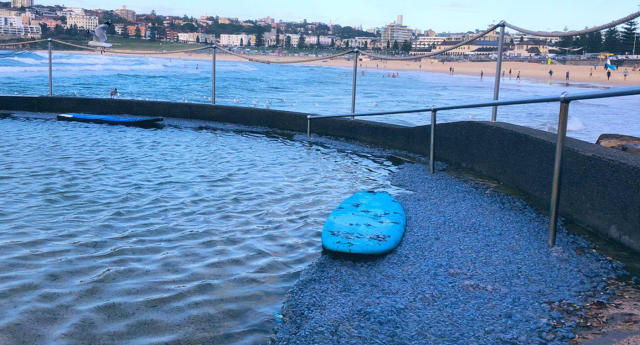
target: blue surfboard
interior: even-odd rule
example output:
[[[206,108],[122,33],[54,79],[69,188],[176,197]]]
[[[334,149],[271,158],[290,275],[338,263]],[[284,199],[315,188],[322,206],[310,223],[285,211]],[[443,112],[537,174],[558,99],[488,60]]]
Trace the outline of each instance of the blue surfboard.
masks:
[[[336,252],[360,254],[382,254],[390,252],[401,242],[406,226],[406,220],[403,208],[395,198],[386,192],[379,192],[361,191],[344,200],[329,216],[322,231],[322,244],[325,249]]]
[[[129,117],[119,116],[99,115],[95,115],[76,113],[68,113],[66,114],[61,114],[57,115],[57,119],[63,121],[73,121],[94,123],[107,124],[131,126],[144,127],[149,127],[158,126],[164,119],[160,117]]]

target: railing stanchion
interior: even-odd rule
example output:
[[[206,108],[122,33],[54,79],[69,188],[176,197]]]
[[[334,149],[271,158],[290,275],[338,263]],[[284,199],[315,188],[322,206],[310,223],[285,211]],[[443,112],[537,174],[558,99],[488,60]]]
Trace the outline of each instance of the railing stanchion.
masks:
[[[550,247],[555,245],[558,214],[561,176],[562,170],[562,156],[564,147],[564,143],[566,136],[568,117],[569,101],[562,100],[560,104],[557,139],[555,157],[552,187],[550,210],[549,242]]]
[[[496,71],[494,85],[494,93],[493,100],[499,100],[500,78],[501,78],[502,62],[503,49],[504,45],[505,25],[502,21],[500,27],[500,32],[498,49],[496,65]],[[498,107],[493,105],[491,121],[495,122],[497,118],[497,113]]]
[[[432,108],[431,115],[430,138],[429,164],[430,173],[434,175],[435,153],[435,137],[436,115],[437,110],[433,109]]]
[[[358,62],[359,52],[356,48],[354,51],[354,54],[353,75],[352,92],[352,96],[351,113],[355,113],[356,93],[357,72],[357,66]],[[353,120],[356,117],[352,117]]]
[[[310,138],[310,131],[311,117],[309,114],[307,117],[307,137]]]
[[[212,53],[212,104],[215,105],[216,103],[216,53],[217,47],[214,43]]]
[[[53,95],[52,90],[52,42],[50,37],[48,40],[48,60],[49,66],[48,64],[49,80],[49,94],[50,98]]]

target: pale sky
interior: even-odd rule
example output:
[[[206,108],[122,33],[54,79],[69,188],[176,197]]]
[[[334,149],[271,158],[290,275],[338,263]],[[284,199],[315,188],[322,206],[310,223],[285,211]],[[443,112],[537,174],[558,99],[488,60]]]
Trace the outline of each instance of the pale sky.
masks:
[[[255,19],[269,16],[277,20],[290,21],[299,21],[306,19],[310,22],[317,21],[351,26],[362,25],[364,29],[382,26],[395,20],[398,14],[404,14],[404,25],[423,30],[430,28],[438,32],[454,32],[484,29],[489,25],[503,19],[516,25],[530,29],[550,31],[567,29],[572,30],[606,23],[640,10],[640,0],[611,1],[607,0],[540,0],[532,1],[510,0],[397,0],[393,1],[385,0],[234,0],[187,0],[183,1],[163,0],[34,0],[38,4],[59,4],[71,7],[114,9],[119,8],[124,4],[129,8],[140,13],[148,13],[154,8],[158,14],[169,15],[187,15],[196,17],[207,15],[245,19]]]

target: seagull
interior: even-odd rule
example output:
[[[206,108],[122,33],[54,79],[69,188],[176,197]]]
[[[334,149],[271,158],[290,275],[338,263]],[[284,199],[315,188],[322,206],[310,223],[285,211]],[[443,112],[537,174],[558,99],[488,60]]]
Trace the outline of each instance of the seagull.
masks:
[[[89,42],[89,45],[99,47],[106,48],[111,47],[111,44],[106,43],[107,39],[107,29],[112,25],[110,21],[106,21],[105,23],[96,27],[93,33],[93,40]]]
[[[107,21],[103,24],[95,28],[93,40],[96,42],[102,43],[106,43],[107,39],[107,31],[108,27],[112,25],[111,22]]]

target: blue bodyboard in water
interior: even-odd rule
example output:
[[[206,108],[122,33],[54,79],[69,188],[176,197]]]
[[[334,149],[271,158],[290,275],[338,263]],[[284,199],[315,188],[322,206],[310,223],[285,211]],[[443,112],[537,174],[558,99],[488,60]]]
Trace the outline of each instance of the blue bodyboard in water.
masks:
[[[57,115],[57,120],[68,121],[72,121],[96,123],[143,127],[147,127],[158,126],[164,119],[160,117],[127,117],[119,116],[99,115],[95,115],[75,113],[68,113],[66,114],[61,114]]]
[[[401,242],[406,226],[406,220],[404,210],[398,201],[386,192],[373,192],[361,191],[344,200],[329,216],[322,231],[322,244],[325,249],[337,252],[360,254],[383,254],[391,251]]]

